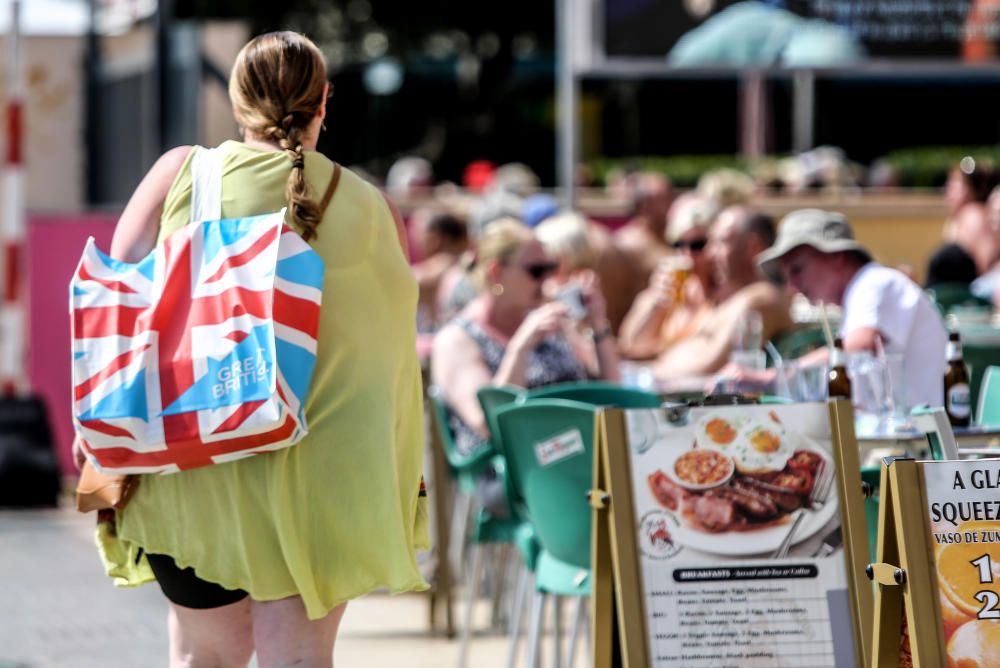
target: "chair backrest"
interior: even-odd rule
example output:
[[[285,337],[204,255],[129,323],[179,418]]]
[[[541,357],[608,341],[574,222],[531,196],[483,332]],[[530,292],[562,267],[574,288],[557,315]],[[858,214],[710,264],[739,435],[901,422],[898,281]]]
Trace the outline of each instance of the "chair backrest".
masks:
[[[970,378],[970,398],[971,406],[979,407],[983,405],[979,395],[981,389],[985,387],[984,380],[986,369],[992,365],[1000,365],[1000,344],[993,342],[977,341],[974,336],[966,340],[963,333],[963,339],[962,344],[964,360],[968,369]],[[981,422],[978,412],[974,417]]]
[[[926,434],[933,459],[938,460],[955,460],[959,458],[957,443],[947,415],[942,407],[931,408],[919,407],[912,410],[911,419],[916,429]]]
[[[944,316],[955,307],[981,307],[985,309],[992,309],[992,303],[987,300],[977,297],[971,292],[968,284],[957,282],[938,283],[925,291]]]
[[[480,388],[477,392],[477,397],[487,422],[493,447],[498,452],[502,454],[504,450],[496,426],[496,410],[515,401],[522,395],[522,389],[514,386],[491,386],[487,385]]]
[[[448,421],[448,414],[443,397],[443,391],[438,386],[430,386],[427,390],[427,397],[431,407],[432,428],[439,439],[444,453],[449,465],[454,473],[474,466],[478,466],[493,456],[493,447],[483,447],[468,455],[460,453],[458,449]]]
[[[816,349],[826,345],[825,336],[821,327],[817,325],[811,325],[782,333],[773,338],[772,342],[782,358],[786,363]]]
[[[561,398],[601,406],[624,408],[658,408],[663,401],[658,394],[603,381],[585,381],[554,384],[536,388],[528,391],[523,395],[523,399]]]
[[[509,405],[497,410],[497,423],[501,439],[507,447],[508,474],[516,491],[523,500],[542,547],[559,560],[583,568],[590,568],[591,511],[587,498],[593,480],[593,449],[597,409],[593,405],[561,399],[537,399]]]
[[[1000,425],[1000,366],[987,366],[984,372],[979,392],[976,415],[977,423],[985,425]]]

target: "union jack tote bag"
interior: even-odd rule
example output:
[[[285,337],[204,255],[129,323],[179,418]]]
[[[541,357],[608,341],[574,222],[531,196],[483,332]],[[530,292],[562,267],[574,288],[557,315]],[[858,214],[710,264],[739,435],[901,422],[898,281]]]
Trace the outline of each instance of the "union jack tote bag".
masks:
[[[303,409],[315,362],[324,262],[295,231],[284,223],[285,211],[239,219],[221,219],[221,149],[198,149],[192,159],[192,223],[175,232],[139,263],[129,264],[112,259],[97,248],[93,238],[88,241],[70,286],[73,357],[74,424],[88,459],[105,473],[169,473],[241,458],[293,445],[308,432]]]

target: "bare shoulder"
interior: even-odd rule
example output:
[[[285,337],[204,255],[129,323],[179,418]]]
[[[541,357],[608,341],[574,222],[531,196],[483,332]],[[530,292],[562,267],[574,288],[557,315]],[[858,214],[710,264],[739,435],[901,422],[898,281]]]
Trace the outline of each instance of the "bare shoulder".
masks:
[[[732,297],[738,299],[744,303],[744,305],[753,308],[758,308],[777,305],[787,301],[784,291],[774,284],[767,281],[762,280],[751,284],[743,288]]]
[[[456,323],[452,322],[444,326],[435,334],[433,346],[435,357],[439,356],[447,358],[456,356],[456,352],[460,352],[470,346],[475,346],[475,343],[468,333],[461,328]]]

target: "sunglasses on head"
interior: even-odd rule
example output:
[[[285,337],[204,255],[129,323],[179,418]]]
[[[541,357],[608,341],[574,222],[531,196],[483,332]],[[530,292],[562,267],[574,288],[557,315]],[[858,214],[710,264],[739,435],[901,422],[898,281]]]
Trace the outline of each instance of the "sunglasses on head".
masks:
[[[707,244],[707,239],[698,239],[691,241],[677,241],[673,242],[672,247],[676,250],[688,249],[692,252],[699,252],[704,250]]]
[[[533,263],[522,265],[520,267],[535,280],[540,280],[553,273],[557,270],[559,264],[552,262],[543,262],[539,263]]]

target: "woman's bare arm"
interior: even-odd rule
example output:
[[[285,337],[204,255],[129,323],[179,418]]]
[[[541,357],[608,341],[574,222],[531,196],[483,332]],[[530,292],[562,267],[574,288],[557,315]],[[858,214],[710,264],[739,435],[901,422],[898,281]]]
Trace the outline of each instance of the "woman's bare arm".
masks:
[[[166,196],[181,167],[192,149],[192,146],[181,146],[170,150],[161,156],[139,184],[120,217],[113,236],[110,255],[115,259],[132,263],[137,262],[154,249],[159,230],[160,217]]]
[[[441,329],[434,338],[431,367],[433,383],[443,390],[446,402],[465,423],[483,437],[488,436],[488,428],[477,397],[477,392],[481,387],[491,384],[492,378],[476,342],[456,325],[450,325]]]

